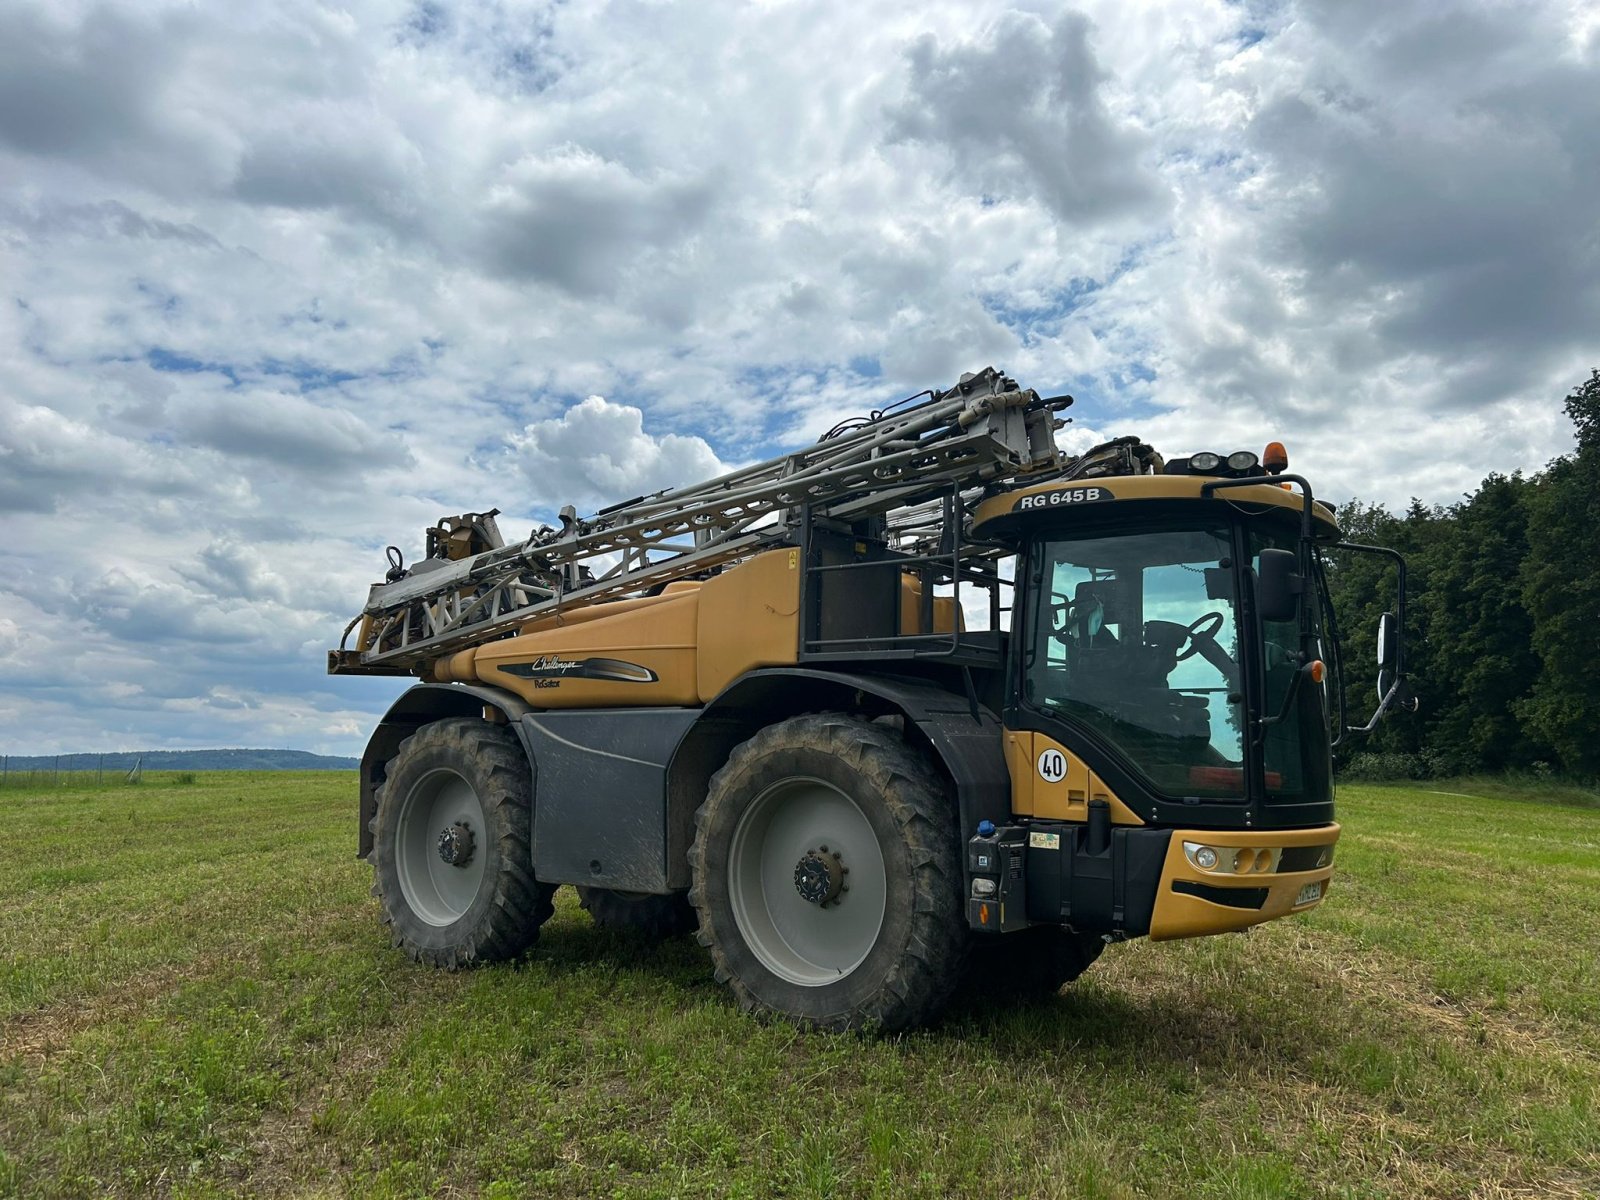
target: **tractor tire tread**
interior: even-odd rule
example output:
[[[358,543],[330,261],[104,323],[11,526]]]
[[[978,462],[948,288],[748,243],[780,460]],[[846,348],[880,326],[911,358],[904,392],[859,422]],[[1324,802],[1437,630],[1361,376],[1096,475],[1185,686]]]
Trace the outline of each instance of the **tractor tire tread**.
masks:
[[[690,854],[693,885],[689,897],[699,915],[698,941],[710,952],[717,980],[731,987],[742,1009],[787,1017],[804,1027],[835,1031],[866,1029],[891,1032],[929,1023],[948,1001],[960,977],[967,932],[961,902],[961,870],[955,812],[946,781],[928,758],[891,728],[844,713],[830,712],[795,717],[766,727],[736,748],[711,781],[707,798],[694,817],[695,834]],[[865,1001],[818,1015],[797,1017],[760,998],[731,965],[723,938],[737,933],[718,929],[732,918],[714,912],[705,887],[719,807],[725,806],[757,763],[785,756],[797,767],[809,752],[843,759],[870,784],[902,837],[912,876],[908,933],[880,984]]]
[[[536,942],[540,928],[553,914],[554,886],[539,882],[533,874],[531,847],[531,777],[521,747],[508,729],[474,718],[452,718],[427,724],[402,741],[386,769],[386,781],[378,786],[371,822],[372,848],[367,857],[375,872],[371,893],[379,899],[392,944],[416,961],[449,971],[518,957]],[[396,883],[384,884],[393,872],[384,818],[391,815],[390,787],[409,761],[431,751],[450,754],[482,782],[474,787],[499,851],[493,894],[454,944],[430,945],[418,938],[417,923]]]

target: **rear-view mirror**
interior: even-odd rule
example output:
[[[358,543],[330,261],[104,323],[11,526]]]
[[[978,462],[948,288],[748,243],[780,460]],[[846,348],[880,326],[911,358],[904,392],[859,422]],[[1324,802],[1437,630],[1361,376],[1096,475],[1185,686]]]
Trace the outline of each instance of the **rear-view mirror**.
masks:
[[[1265,621],[1286,621],[1294,619],[1298,614],[1303,581],[1298,572],[1298,557],[1291,551],[1280,549],[1263,549],[1259,554],[1257,578],[1257,602],[1260,618]]]
[[[1392,669],[1396,655],[1396,645],[1397,629],[1393,613],[1385,612],[1380,617],[1378,633],[1377,660],[1379,667]]]

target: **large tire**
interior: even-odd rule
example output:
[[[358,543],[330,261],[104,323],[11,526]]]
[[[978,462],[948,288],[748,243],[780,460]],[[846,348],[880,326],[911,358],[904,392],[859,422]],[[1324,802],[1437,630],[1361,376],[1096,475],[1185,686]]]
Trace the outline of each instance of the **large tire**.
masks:
[[[966,998],[980,1002],[984,999],[1055,995],[1065,985],[1075,980],[1096,961],[1106,946],[1100,935],[1080,933],[1059,926],[1040,926],[1005,935],[971,935],[962,991]]]
[[[647,938],[665,939],[692,932],[697,926],[697,914],[684,893],[661,895],[621,891],[579,885],[577,889],[581,907],[588,911],[595,923],[601,927],[631,932]]]
[[[958,980],[965,940],[956,810],[944,780],[927,759],[890,728],[840,713],[800,716],[768,727],[738,747],[711,782],[708,797],[696,815],[691,899],[699,914],[699,939],[711,952],[717,979],[730,987],[745,1010],[772,1012],[809,1028],[898,1030],[929,1021],[942,1009]]]
[[[376,794],[376,811],[371,823],[374,884],[394,944],[415,960],[449,970],[516,957],[536,940],[539,928],[553,913],[553,885],[541,884],[533,877],[531,849],[531,775],[526,758],[510,730],[471,717],[430,723],[402,742]]]

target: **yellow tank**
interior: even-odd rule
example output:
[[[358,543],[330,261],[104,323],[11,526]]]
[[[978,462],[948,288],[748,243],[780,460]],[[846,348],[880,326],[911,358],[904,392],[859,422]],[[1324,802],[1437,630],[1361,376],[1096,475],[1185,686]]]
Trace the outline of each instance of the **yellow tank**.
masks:
[[[796,663],[799,640],[799,550],[784,548],[760,554],[703,582],[675,582],[658,595],[587,606],[528,622],[515,636],[465,650],[433,663],[430,677],[436,681],[486,682],[508,689],[540,708],[686,706],[707,702],[741,674],[757,667]],[[901,577],[900,621],[902,633],[950,633],[961,621],[953,598],[935,597],[932,631],[920,629],[921,583],[915,576]]]
[[[762,554],[703,582],[676,582],[659,595],[588,606],[527,623],[517,635],[457,653],[433,664],[431,677],[437,681],[478,681],[502,686],[541,708],[696,705],[710,698],[735,677],[754,667],[796,662],[798,642],[798,551],[782,549]]]
[[[552,614],[524,625],[517,635],[437,659],[429,675],[438,682],[493,683],[544,709],[605,709],[702,704],[749,670],[797,661],[800,642],[800,551],[781,548],[760,554],[703,582],[674,582],[659,594]],[[952,597],[933,598],[933,631],[918,628],[922,604],[922,582],[909,574],[901,577],[901,631],[946,634],[961,622]]]

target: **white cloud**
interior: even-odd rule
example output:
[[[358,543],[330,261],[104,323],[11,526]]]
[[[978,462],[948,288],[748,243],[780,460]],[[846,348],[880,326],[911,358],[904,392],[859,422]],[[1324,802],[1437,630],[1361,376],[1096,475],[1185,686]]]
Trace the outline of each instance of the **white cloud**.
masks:
[[[511,451],[534,494],[556,509],[564,502],[576,502],[582,512],[631,497],[687,485],[719,475],[728,470],[703,438],[669,434],[657,440],[644,431],[644,413],[637,407],[612,403],[599,396],[590,396],[555,419],[532,423],[510,438]]]

